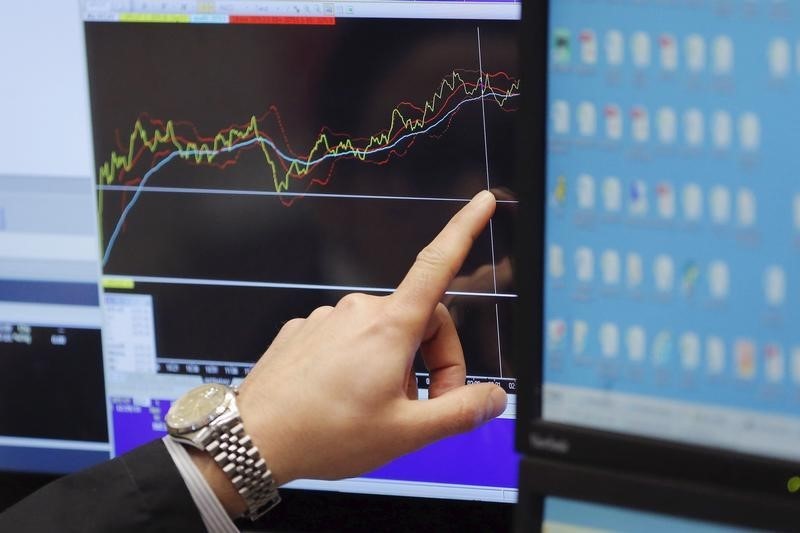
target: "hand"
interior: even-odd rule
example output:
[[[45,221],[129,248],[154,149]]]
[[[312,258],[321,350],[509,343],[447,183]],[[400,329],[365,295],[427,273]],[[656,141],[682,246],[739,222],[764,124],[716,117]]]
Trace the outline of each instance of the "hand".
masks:
[[[358,294],[347,295],[334,307],[319,307],[306,318],[288,321],[241,385],[238,403],[245,427],[266,460],[278,485],[300,478],[333,479],[356,476],[439,439],[474,428],[504,412],[507,394],[494,384],[465,385],[466,372],[463,352],[452,319],[440,299],[462,264],[474,240],[494,213],[495,201],[491,193],[484,191],[458,212],[436,238],[420,254],[395,293],[381,297]],[[217,466],[197,454],[193,455],[231,515],[242,513],[244,504]],[[419,347],[430,375],[429,401],[418,401],[412,362]]]

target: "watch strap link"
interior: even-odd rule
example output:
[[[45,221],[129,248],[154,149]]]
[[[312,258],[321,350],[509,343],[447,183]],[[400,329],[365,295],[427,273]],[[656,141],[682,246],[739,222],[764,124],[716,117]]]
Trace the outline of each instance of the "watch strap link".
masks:
[[[245,500],[248,509],[246,514],[251,520],[255,520],[275,507],[281,500],[270,470],[249,436],[245,432],[241,421],[238,417],[229,423],[218,427],[214,440],[205,446],[206,451],[210,453],[216,463],[228,477],[241,497]]]

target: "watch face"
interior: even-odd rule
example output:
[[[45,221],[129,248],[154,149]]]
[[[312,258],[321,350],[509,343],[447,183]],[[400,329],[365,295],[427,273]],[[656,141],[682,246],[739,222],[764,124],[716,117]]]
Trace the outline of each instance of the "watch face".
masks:
[[[217,409],[225,402],[227,387],[217,384],[204,384],[189,391],[175,402],[167,413],[165,421],[170,428],[177,430],[193,430],[201,428],[214,419],[218,413]]]

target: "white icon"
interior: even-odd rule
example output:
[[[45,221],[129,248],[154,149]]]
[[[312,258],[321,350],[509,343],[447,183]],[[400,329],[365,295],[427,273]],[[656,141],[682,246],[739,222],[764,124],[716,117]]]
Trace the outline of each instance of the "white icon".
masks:
[[[610,30],[605,37],[605,42],[606,60],[609,65],[614,66],[620,66],[624,60],[624,39],[622,33],[616,30]]]
[[[666,293],[672,290],[674,282],[674,262],[670,256],[662,254],[655,258],[653,271],[656,289],[662,293]]]
[[[691,183],[685,186],[682,193],[683,211],[684,217],[689,221],[696,221],[700,219],[702,215],[703,206],[702,191],[700,187],[697,184]]]
[[[647,190],[646,183],[642,180],[635,180],[630,184],[629,195],[629,212],[635,216],[643,216],[647,214],[648,209]]]
[[[618,353],[619,349],[619,334],[617,325],[612,323],[603,323],[600,328],[600,339],[601,352],[604,357],[611,358],[615,357]]]
[[[627,353],[631,361],[640,362],[644,360],[646,353],[646,335],[644,329],[639,326],[632,326],[627,329],[626,336]]]
[[[689,70],[694,73],[697,73],[701,71],[705,68],[706,56],[706,47],[705,42],[702,36],[693,33],[686,38],[686,63]]]
[[[793,199],[794,226],[796,231],[800,231],[800,194],[796,194]]]
[[[643,270],[643,262],[641,256],[635,253],[629,253],[626,257],[626,283],[629,289],[633,289],[637,288],[642,284],[644,271]]]
[[[578,130],[580,135],[586,137],[595,135],[596,129],[596,110],[594,105],[589,102],[581,102],[577,109],[577,114]]]
[[[713,70],[715,74],[722,75],[728,74],[733,70],[734,60],[734,47],[733,42],[730,37],[722,35],[715,38],[713,45]]]
[[[552,111],[552,122],[554,131],[559,134],[568,134],[570,127],[570,111],[569,104],[563,100],[557,100],[553,102]]]
[[[712,140],[715,148],[720,149],[726,149],[730,146],[732,139],[732,119],[729,113],[722,111],[716,111],[712,117]]]
[[[736,375],[740,378],[750,380],[755,377],[756,369],[756,350],[755,345],[752,341],[745,339],[738,339],[734,345],[734,353],[736,368]]]
[[[576,190],[579,209],[592,209],[595,204],[595,186],[593,177],[587,174],[583,174],[578,177]]]
[[[674,35],[668,34],[662,34],[659,38],[660,60],[662,69],[671,72],[676,70],[678,65],[678,47]]]
[[[594,258],[592,250],[586,247],[581,247],[576,250],[575,257],[577,279],[582,282],[588,282],[592,281],[594,273]]]
[[[607,177],[603,183],[603,201],[605,210],[609,212],[616,212],[620,211],[622,203],[622,189],[619,178],[614,177]]]
[[[572,335],[573,333],[572,341],[573,353],[579,355],[584,353],[586,349],[586,343],[589,329],[587,322],[580,320],[576,320],[573,322]]]
[[[742,148],[747,151],[754,151],[758,149],[760,142],[760,122],[758,116],[753,113],[744,113],[739,120],[739,137]]]
[[[727,297],[729,290],[729,272],[727,264],[722,261],[712,261],[708,268],[709,290],[711,297],[715,300],[721,300]]]
[[[597,47],[597,42],[595,32],[589,29],[583,29],[579,35],[581,60],[584,64],[591,65],[596,64],[598,52]]]
[[[616,104],[610,104],[605,106],[604,110],[605,120],[606,135],[609,139],[616,140],[620,139],[622,137],[623,129],[623,119],[621,110]]]
[[[750,227],[756,222],[757,211],[755,195],[751,190],[742,187],[737,194],[737,210],[738,224],[742,227]]]
[[[699,367],[701,359],[700,350],[700,340],[697,334],[692,332],[687,332],[682,335],[679,340],[679,347],[681,364],[685,371],[694,371]]]
[[[619,254],[613,250],[605,250],[601,257],[601,267],[603,282],[608,285],[617,285],[620,280],[620,275],[621,267]]]
[[[549,348],[553,350],[562,348],[566,334],[566,322],[561,319],[553,319],[548,322],[547,330],[548,334]]]
[[[685,137],[686,141],[690,146],[695,147],[699,146],[703,143],[704,137],[704,133],[703,114],[697,109],[690,109],[684,113],[684,123]]]
[[[640,68],[645,68],[649,66],[651,53],[650,38],[646,32],[639,31],[632,34],[631,41],[632,61],[635,67]]]
[[[656,199],[657,211],[661,218],[670,219],[674,217],[675,213],[675,197],[674,190],[671,184],[662,182],[656,185]]]
[[[789,41],[784,38],[775,38],[770,42],[768,52],[768,60],[770,72],[773,77],[777,79],[782,79],[787,77],[791,68],[791,53]]]
[[[785,366],[783,352],[782,348],[778,344],[770,343],[764,347],[764,372],[767,381],[771,383],[779,383],[783,381],[784,377],[784,368]]]
[[[716,224],[724,224],[728,222],[730,218],[731,206],[730,192],[726,187],[720,186],[714,186],[710,192],[710,212],[712,221]]]
[[[549,250],[549,269],[551,277],[558,279],[563,277],[565,270],[563,247],[556,245],[550,245]]]
[[[800,347],[795,347],[792,351],[792,378],[795,384],[800,386]]]
[[[764,286],[765,298],[768,304],[772,306],[779,306],[783,304],[785,300],[786,290],[786,280],[785,271],[779,266],[772,265],[766,269],[764,277]]]
[[[658,110],[657,119],[658,138],[661,143],[666,144],[671,144],[675,141],[677,133],[677,120],[675,111],[672,108],[664,107]]]
[[[706,346],[707,368],[709,374],[714,375],[719,375],[723,373],[725,369],[725,345],[721,338],[714,336],[709,336],[706,340]]]
[[[649,119],[647,110],[641,106],[634,106],[631,112],[631,132],[634,139],[638,142],[646,142],[649,137]]]

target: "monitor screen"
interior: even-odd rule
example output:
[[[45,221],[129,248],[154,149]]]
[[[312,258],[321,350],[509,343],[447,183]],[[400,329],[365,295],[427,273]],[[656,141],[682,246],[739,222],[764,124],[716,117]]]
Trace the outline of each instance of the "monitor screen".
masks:
[[[523,447],[565,455],[579,451],[587,459],[636,464],[638,469],[717,482],[716,474],[743,488],[787,494],[787,476],[800,461],[800,347],[797,302],[800,231],[800,187],[784,174],[793,167],[793,140],[798,132],[797,86],[800,81],[800,36],[797,15],[785,2],[719,2],[685,3],[554,0],[526,11],[526,22],[543,31],[532,61],[541,73],[541,167],[546,175],[535,195],[537,243],[533,311],[542,329],[527,351],[535,378],[532,421],[555,432],[530,432]],[[663,452],[679,461],[696,452],[692,463],[655,460]],[[741,474],[732,465],[753,467],[752,474]],[[766,464],[782,465],[780,472],[764,468]],[[574,439],[557,437],[575,429]],[[711,475],[710,466],[728,461]],[[528,118],[540,112],[531,105]]]
[[[474,432],[444,440],[359,478],[337,482],[295,481],[290,487],[363,493],[505,502],[516,499],[516,456],[513,450],[515,380],[509,359],[509,320],[515,295],[510,273],[511,219],[516,201],[511,187],[515,149],[512,138],[520,94],[516,36],[520,5],[515,2],[262,2],[86,2],[81,5],[82,29],[77,24],[79,70],[76,98],[91,108],[91,124],[70,139],[90,158],[75,178],[75,211],[55,210],[29,217],[36,225],[50,219],[53,233],[83,232],[82,248],[55,237],[41,245],[68,255],[82,251],[90,268],[65,288],[44,293],[79,299],[46,303],[93,309],[94,338],[72,329],[82,315],[69,308],[55,308],[57,331],[38,329],[36,309],[7,324],[12,339],[26,333],[33,342],[9,344],[22,360],[48,340],[96,358],[79,366],[68,356],[76,384],[93,377],[97,385],[85,411],[99,413],[92,439],[108,458],[166,434],[163,417],[174,399],[203,380],[239,384],[285,321],[337,301],[350,291],[387,295],[397,285],[419,250],[461,206],[479,190],[490,187],[501,198],[498,213],[473,250],[445,298],[464,344],[469,382],[496,382],[511,394],[508,410],[499,418]],[[37,298],[24,264],[7,277],[20,298]],[[59,202],[60,189],[38,180],[30,202]],[[427,395],[427,373],[420,363],[416,368],[421,398]],[[0,203],[9,225],[20,219],[9,203]],[[59,115],[43,113],[45,123],[70,124]],[[48,469],[60,473],[81,465],[65,462]],[[11,186],[30,187],[33,180],[16,177]],[[9,421],[9,436],[25,421]],[[72,272],[61,263],[48,272]],[[74,147],[54,142],[55,148],[69,152]]]

